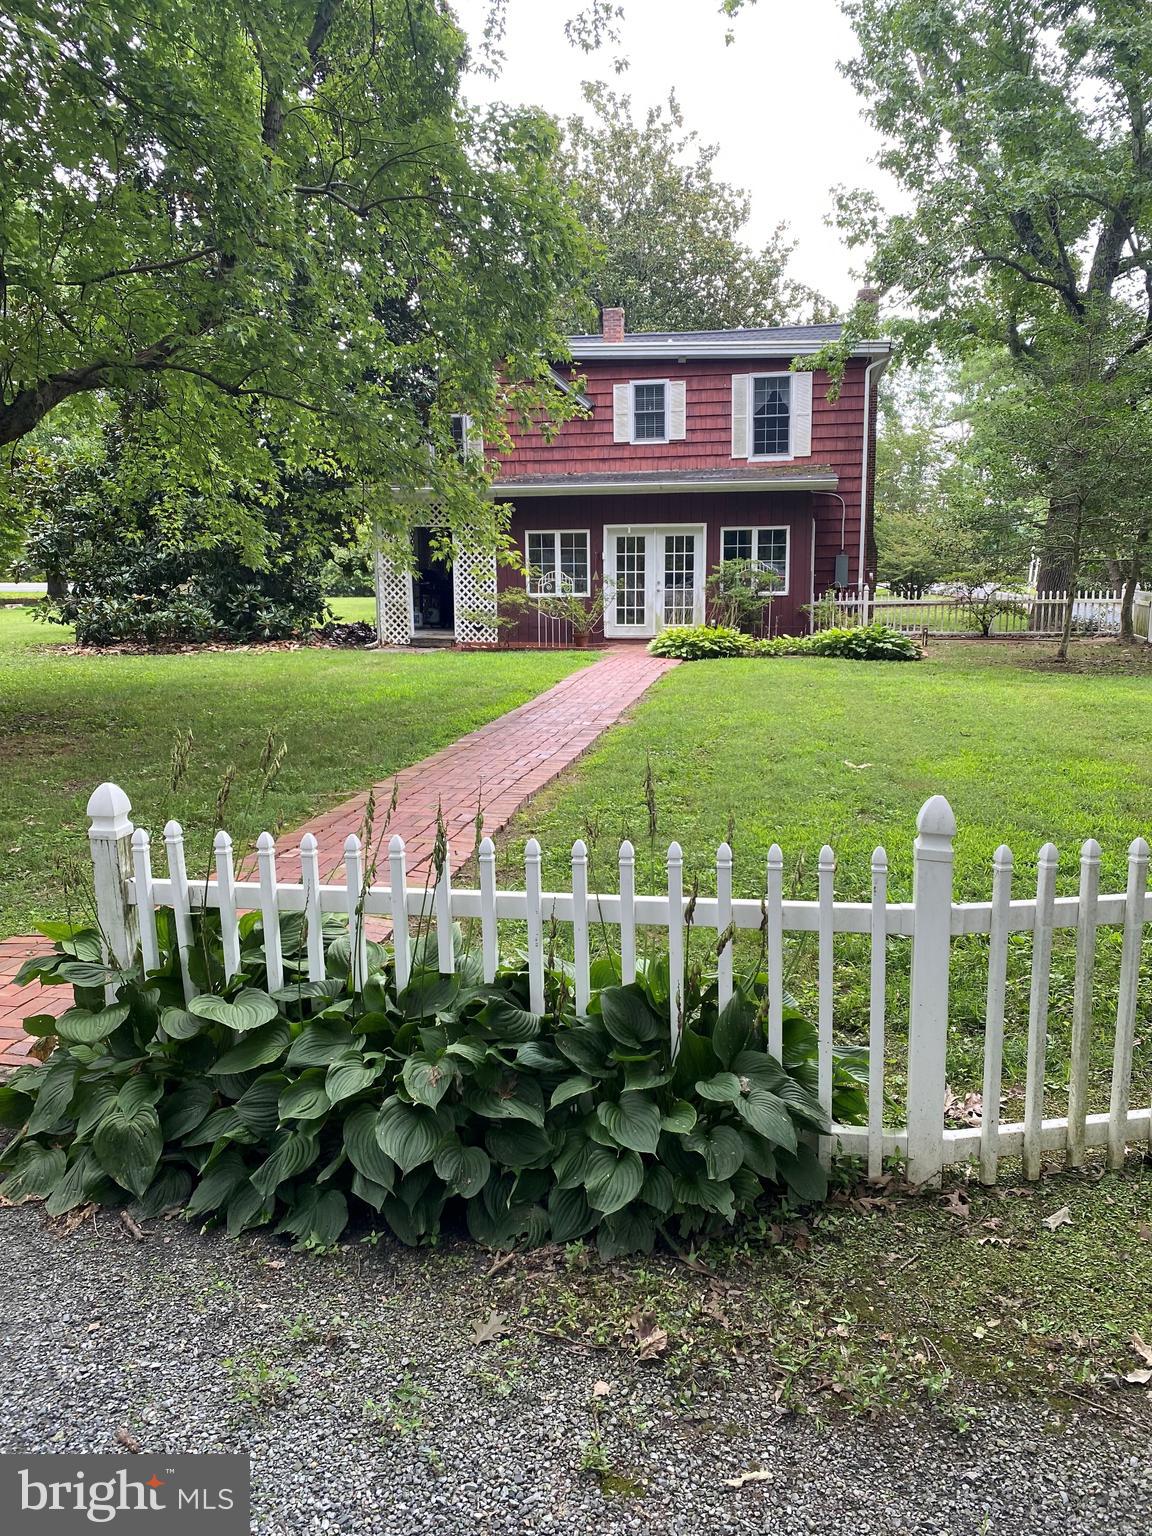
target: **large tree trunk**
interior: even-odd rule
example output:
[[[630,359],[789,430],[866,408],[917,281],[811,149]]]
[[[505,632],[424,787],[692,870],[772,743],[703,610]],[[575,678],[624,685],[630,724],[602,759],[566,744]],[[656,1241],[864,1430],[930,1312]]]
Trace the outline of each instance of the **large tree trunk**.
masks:
[[[50,568],[46,570],[47,595],[50,600],[57,601],[62,601],[67,598],[69,590],[66,577],[59,568]]]
[[[1040,549],[1036,588],[1038,594],[1063,594],[1072,589],[1073,559],[1068,549],[1070,526],[1070,519],[1076,519],[1076,508],[1066,500],[1052,498],[1049,503]],[[1030,620],[1030,628],[1042,630],[1050,627],[1052,603],[1034,603]]]

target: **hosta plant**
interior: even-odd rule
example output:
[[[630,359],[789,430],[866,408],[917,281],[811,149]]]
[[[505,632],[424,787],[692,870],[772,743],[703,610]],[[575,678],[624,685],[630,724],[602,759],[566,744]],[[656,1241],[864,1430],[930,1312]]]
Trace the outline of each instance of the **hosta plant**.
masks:
[[[169,946],[156,972],[107,970],[94,932],[59,930],[54,954],[27,963],[21,977],[74,988],[74,1005],[57,1020],[43,1015],[26,1021],[44,1064],[25,1065],[0,1090],[0,1119],[16,1132],[0,1158],[5,1199],[43,1198],[52,1216],[89,1202],[134,1202],[145,1217],[180,1208],[197,1223],[220,1222],[232,1235],[263,1224],[308,1246],[331,1246],[349,1225],[384,1225],[406,1244],[433,1239],[443,1224],[464,1223],[476,1242],[493,1247],[594,1238],[605,1257],[650,1250],[661,1235],[674,1243],[716,1230],[769,1194],[817,1201],[827,1185],[811,1141],[827,1124],[815,1097],[815,1031],[796,1010],[786,1009],[782,1060],[770,1057],[765,1042],[764,976],[746,977],[725,1009],[717,1009],[715,979],[689,977],[679,1053],[670,1055],[667,960],[650,960],[635,983],[621,986],[611,958],[595,962],[589,1012],[577,1017],[565,965],[554,961],[546,973],[546,1010],[531,1011],[527,972],[514,959],[487,985],[469,948],[459,942],[454,975],[436,971],[434,944],[418,943],[410,983],[398,992],[389,951],[369,945],[370,975],[360,995],[350,989],[347,938],[328,937],[328,981],[306,981],[299,914],[280,923],[289,984],[269,992],[260,918],[242,919],[241,973],[225,981],[215,917],[204,920],[188,962],[199,994],[186,1002],[177,957]],[[849,1121],[862,1118],[862,1064],[851,1052],[836,1059],[834,1116]]]

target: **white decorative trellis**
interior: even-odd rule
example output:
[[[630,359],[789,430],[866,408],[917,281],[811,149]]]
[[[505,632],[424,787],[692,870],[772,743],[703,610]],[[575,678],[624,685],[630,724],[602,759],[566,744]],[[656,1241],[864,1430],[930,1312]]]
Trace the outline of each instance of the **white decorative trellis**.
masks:
[[[376,624],[378,640],[381,645],[408,645],[413,635],[413,595],[411,569],[397,560],[392,558],[387,545],[378,545],[375,557]]]
[[[466,644],[493,644],[498,640],[497,615],[496,561],[494,551],[466,548],[456,541],[454,545],[453,576],[455,635],[458,642]]]

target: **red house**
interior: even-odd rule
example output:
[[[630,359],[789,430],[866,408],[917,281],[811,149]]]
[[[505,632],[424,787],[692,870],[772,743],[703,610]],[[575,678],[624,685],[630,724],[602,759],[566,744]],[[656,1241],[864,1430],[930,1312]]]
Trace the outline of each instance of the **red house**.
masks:
[[[861,341],[850,358],[837,400],[829,401],[826,374],[790,371],[793,359],[813,354],[841,333],[837,324],[677,333],[626,333],[622,309],[605,309],[601,334],[570,338],[575,371],[584,378],[584,416],[566,423],[551,443],[537,430],[519,434],[495,471],[492,495],[512,506],[511,533],[526,570],[514,570],[458,550],[450,574],[417,545],[415,576],[379,561],[377,580],[380,640],[400,644],[426,637],[484,644],[499,637],[487,619],[496,593],[518,584],[536,597],[562,591],[582,596],[604,589],[604,638],[646,640],[666,625],[704,621],[706,576],[723,560],[754,558],[779,575],[769,619],[773,631],[797,633],[809,628],[806,606],[833,586],[854,587],[874,580],[873,497],[877,386],[891,346],[883,339]],[[527,642],[562,643],[566,636],[528,609],[515,637]],[[460,419],[461,443],[469,443],[469,422]]]

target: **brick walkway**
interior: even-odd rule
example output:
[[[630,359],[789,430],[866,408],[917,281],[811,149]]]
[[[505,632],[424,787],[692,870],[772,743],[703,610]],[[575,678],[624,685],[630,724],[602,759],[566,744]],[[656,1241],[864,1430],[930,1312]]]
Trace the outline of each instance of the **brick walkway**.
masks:
[[[611,651],[601,660],[569,676],[544,693],[375,787],[377,834],[382,829],[396,783],[398,803],[386,830],[401,835],[407,848],[409,878],[419,885],[431,859],[438,806],[446,825],[455,869],[472,855],[477,805],[483,808],[485,832],[497,833],[529,798],[573,762],[674,663],[652,657],[638,647]],[[50,947],[48,940],[35,936],[0,940],[0,1069],[23,1063],[32,1042],[23,1032],[21,1019],[36,1011],[58,1014],[71,1002],[70,988],[15,987],[13,979],[24,959]],[[299,879],[298,838],[307,830],[317,837],[322,876],[341,866],[345,837],[362,831],[368,791],[282,837],[278,846],[278,875],[287,882]],[[376,883],[387,884],[386,847],[380,860]]]

